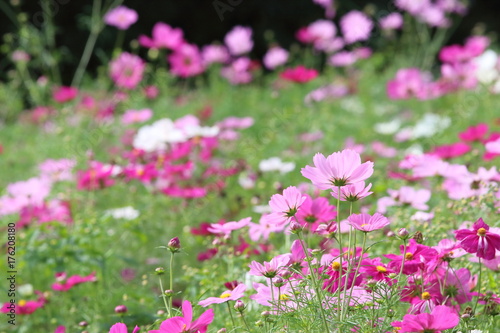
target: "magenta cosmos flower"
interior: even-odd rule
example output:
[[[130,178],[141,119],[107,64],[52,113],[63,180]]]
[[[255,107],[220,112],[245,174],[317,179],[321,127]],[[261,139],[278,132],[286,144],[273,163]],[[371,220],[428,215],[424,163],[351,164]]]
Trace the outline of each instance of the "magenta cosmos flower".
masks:
[[[185,78],[188,77],[195,76],[202,73],[205,69],[200,51],[196,45],[192,45],[187,43],[178,47],[168,58],[169,63],[171,67],[171,72],[173,75]]]
[[[441,333],[442,331],[456,327],[460,321],[459,317],[454,310],[446,306],[439,305],[434,308],[431,313],[423,313],[416,315],[407,314],[403,318],[403,322],[393,322],[392,324],[398,332],[403,333]]]
[[[363,181],[372,175],[373,171],[373,162],[369,161],[361,164],[361,159],[359,154],[352,150],[347,149],[340,152],[333,153],[327,157],[319,153],[313,157],[314,167],[307,166],[301,170],[302,175],[306,178],[310,179],[315,186],[324,190],[356,183]]]
[[[145,68],[145,64],[141,58],[135,55],[125,52],[116,59],[110,63],[110,69],[109,73],[111,78],[119,88],[134,89],[137,85],[142,79],[144,70]]]
[[[280,74],[280,77],[285,80],[294,82],[299,83],[305,83],[310,81],[314,79],[318,76],[318,71],[314,69],[309,69],[303,66],[298,66],[296,67],[287,69]]]
[[[126,325],[122,323],[115,323],[110,329],[109,333],[128,333],[128,330]],[[132,333],[136,333],[139,332],[139,327],[137,326],[135,326],[134,331],[133,329]]]
[[[179,28],[173,28],[167,24],[162,22],[157,22],[153,28],[152,33],[152,39],[144,35],[139,36],[139,41],[138,39],[140,45],[149,48],[154,48],[158,49],[165,48],[175,50],[184,43],[183,31]]]
[[[87,276],[74,275],[68,278],[67,277],[66,273],[62,272],[63,273],[56,273],[56,280],[59,282],[52,284],[52,289],[58,291],[68,291],[76,285],[81,284],[87,282],[94,282],[98,280],[95,276],[96,272],[93,272]]]
[[[272,212],[270,218],[278,224],[290,222],[291,218],[297,213],[300,207],[306,198],[296,187],[290,186],[283,191],[283,195],[277,194],[273,195],[269,202]]]
[[[159,330],[151,330],[147,332],[152,333],[205,333],[209,324],[213,321],[214,317],[213,309],[209,309],[199,316],[198,320],[192,321],[192,317],[193,313],[192,310],[192,306],[190,302],[186,300],[182,305],[182,309],[183,317],[178,316],[170,318],[162,322],[160,326]]]
[[[206,299],[199,302],[198,305],[205,307],[212,304],[218,304],[233,300],[233,301],[239,299],[244,296],[244,293],[246,289],[246,285],[244,284],[239,284],[237,287],[232,290],[227,290],[224,292],[218,297],[210,297]]]
[[[128,8],[124,6],[118,6],[105,14],[104,18],[104,22],[109,25],[117,28],[121,30],[126,30],[133,24],[138,20],[138,15],[136,11],[132,9]]]
[[[466,229],[462,229],[455,231],[456,239],[460,242],[460,246],[469,253],[475,253],[480,258],[491,260],[495,258],[495,249],[500,250],[500,235],[495,233],[489,232],[490,227],[480,218],[473,224],[472,230]]]
[[[376,230],[381,229],[390,224],[389,220],[384,216],[382,214],[376,213],[372,216],[368,214],[362,213],[364,214],[353,214],[347,218],[350,225],[356,229],[364,232],[368,232]]]

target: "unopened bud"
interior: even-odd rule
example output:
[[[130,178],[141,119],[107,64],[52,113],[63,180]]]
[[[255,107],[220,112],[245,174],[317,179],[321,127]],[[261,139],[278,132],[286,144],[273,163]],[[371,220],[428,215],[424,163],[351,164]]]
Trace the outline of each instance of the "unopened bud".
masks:
[[[88,322],[84,321],[81,321],[78,325],[78,326],[83,327],[87,327],[89,325]]]
[[[126,306],[124,305],[120,305],[116,306],[114,310],[116,312],[114,313],[121,314],[126,313],[128,310]]]
[[[258,327],[262,327],[264,326],[264,322],[260,320],[259,320],[255,322],[255,325]]]
[[[290,278],[292,276],[293,272],[289,269],[284,269],[280,274],[281,278],[285,279],[285,280]]]
[[[397,235],[402,239],[407,239],[409,235],[409,233],[406,228],[402,228],[398,231]]]
[[[235,302],[234,309],[237,311],[241,313],[245,310],[246,307],[243,301],[239,300],[238,300]]]
[[[303,229],[301,225],[297,222],[296,221],[292,221],[290,224],[290,229],[291,233],[295,234],[299,234],[302,230]]]
[[[168,245],[169,250],[173,253],[179,252],[179,251],[181,247],[180,241],[178,237],[174,237],[169,241],[167,247]]]
[[[162,267],[157,267],[155,270],[155,274],[158,275],[163,275],[165,273],[165,269]]]
[[[279,288],[283,286],[285,283],[285,282],[281,277],[277,277],[274,281],[274,285]]]
[[[261,317],[262,316],[265,318],[269,317],[271,314],[269,311],[264,311],[261,313]]]
[[[218,330],[217,333],[223,333],[227,332],[226,328],[222,328]]]
[[[174,293],[174,291],[169,289],[167,290],[165,290],[164,293],[167,297],[171,297]]]

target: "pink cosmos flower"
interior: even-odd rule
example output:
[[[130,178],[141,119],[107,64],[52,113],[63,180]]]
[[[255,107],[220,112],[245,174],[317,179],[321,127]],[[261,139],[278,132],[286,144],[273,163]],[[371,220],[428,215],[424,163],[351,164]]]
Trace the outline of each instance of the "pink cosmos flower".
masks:
[[[356,183],[340,187],[340,201],[347,201],[354,202],[366,197],[374,192],[369,191],[372,186],[371,182],[366,188],[364,180]],[[338,190],[337,186],[332,189],[331,195],[335,198],[339,198]]]
[[[230,56],[228,51],[226,47],[222,45],[207,45],[203,47],[201,52],[204,65],[208,65],[214,63],[225,63],[229,60]]]
[[[271,70],[276,68],[277,67],[284,65],[288,59],[289,53],[284,49],[280,47],[276,46],[271,48],[270,48],[265,55],[263,59],[263,63],[266,68]]]
[[[77,175],[78,180],[77,183],[77,188],[80,190],[86,189],[87,190],[95,190],[111,186],[116,182],[112,178],[114,172],[118,169],[111,165],[105,165],[99,162],[95,161],[91,161],[89,169],[84,171],[79,171]]]
[[[60,103],[64,103],[72,100],[75,99],[78,94],[78,89],[74,87],[62,86],[53,92],[53,98],[56,102]]]
[[[269,214],[263,214],[258,223],[249,223],[249,236],[252,241],[257,242],[262,238],[265,240],[269,239],[269,235],[273,232],[280,232],[284,230],[285,225],[277,225],[274,221],[274,219],[269,218]]]
[[[138,15],[136,11],[132,9],[128,8],[124,6],[119,6],[112,9],[104,15],[104,22],[109,25],[117,28],[121,30],[126,30],[133,24],[138,20]]]
[[[356,229],[364,232],[368,232],[376,230],[381,229],[390,224],[390,221],[384,216],[382,214],[376,213],[372,216],[368,214],[363,213],[361,214],[353,214],[348,217],[348,221],[350,225]]]
[[[199,302],[198,305],[205,307],[212,304],[217,304],[224,303],[230,301],[234,301],[244,296],[244,293],[246,289],[246,285],[244,284],[240,284],[231,290],[227,290],[224,292],[218,297],[210,297],[206,299]]]
[[[125,52],[120,54],[118,58],[111,61],[110,66],[109,74],[112,79],[119,88],[134,89],[142,79],[145,68],[145,64],[141,58],[135,55]]]
[[[328,99],[334,99],[345,96],[349,94],[349,89],[346,85],[340,84],[331,84],[322,86],[312,91],[304,97],[304,102],[308,105],[312,104],[312,102],[319,102]],[[301,136],[301,141],[306,141],[310,140],[307,135],[305,136]],[[315,139],[311,141],[316,141]]]
[[[355,10],[351,11],[342,17],[340,21],[340,25],[346,44],[351,44],[355,42],[367,40],[370,36],[371,31],[373,28],[373,23],[364,13]]]
[[[235,26],[231,31],[227,33],[224,39],[224,42],[232,55],[238,56],[242,55],[251,51],[253,47],[252,34],[252,29],[249,27]]]
[[[333,220],[338,215],[334,206],[330,205],[327,199],[323,197],[319,197],[314,199],[307,195],[306,194],[306,198],[295,216],[298,223],[312,232],[315,232],[318,226],[323,223],[327,223]]]
[[[470,151],[471,151],[471,147],[467,144],[462,142],[458,142],[453,144],[437,146],[430,153],[431,155],[435,155],[443,159],[449,159],[457,157],[464,155]]]
[[[312,23],[307,27],[307,31],[308,37],[312,42],[316,44],[322,41],[331,40],[335,37],[337,30],[333,22],[329,20],[320,19]]]
[[[235,60],[227,66],[221,69],[221,76],[227,79],[230,83],[234,85],[239,84],[244,84],[249,83],[252,79],[252,75],[250,71],[251,67],[251,62],[250,58],[244,57],[240,57]]]
[[[401,29],[403,25],[403,17],[400,13],[396,12],[394,12],[380,19],[379,23],[382,29],[388,30]]]
[[[213,322],[214,316],[213,309],[209,309],[202,314],[200,316],[197,320],[193,321],[193,316],[192,306],[189,301],[185,300],[182,304],[182,309],[183,317],[177,316],[170,318],[162,322],[158,330],[151,330],[147,332],[150,333],[196,333],[205,333],[209,324]]]
[[[76,164],[76,160],[64,159],[56,160],[48,159],[39,165],[40,174],[41,178],[46,178],[53,182],[69,180],[73,180],[72,169]]]
[[[456,240],[460,241],[460,246],[469,253],[475,253],[480,258],[491,260],[495,258],[495,249],[500,251],[500,234],[489,232],[490,228],[480,217],[474,224],[471,229],[462,229],[455,231]]]
[[[34,292],[39,296],[37,300],[29,300],[27,301],[22,299],[15,303],[14,304],[14,310],[17,315],[24,315],[31,314],[38,309],[43,307],[47,302],[42,293],[38,291]],[[0,309],[0,313],[5,313],[7,314],[11,312],[13,303],[5,302]]]
[[[487,133],[489,128],[488,129],[488,125],[484,123],[480,123],[479,125],[473,126],[468,127],[467,130],[464,131],[458,134],[460,140],[468,142],[478,141],[482,141]]]
[[[290,222],[291,218],[295,215],[306,198],[296,187],[290,186],[283,191],[283,195],[277,194],[272,196],[269,202],[272,212],[270,218],[274,220],[278,224],[284,224]]]
[[[93,282],[97,281],[95,276],[96,272],[93,272],[87,276],[74,275],[66,279],[66,273],[56,273],[56,280],[59,282],[52,284],[52,289],[58,291],[68,291],[76,285],[81,284],[87,282]]]
[[[253,260],[249,266],[250,268],[249,275],[262,276],[269,278],[272,278],[276,276],[288,266],[290,258],[285,255],[281,255],[283,256],[278,256],[273,258],[270,262],[264,262],[264,264],[261,264]]]
[[[318,72],[314,69],[308,69],[303,66],[298,66],[292,69],[287,69],[280,74],[280,77],[285,80],[294,82],[299,83],[305,83],[310,81],[314,79],[318,76]]]
[[[393,322],[392,325],[398,328],[400,333],[440,333],[443,331],[456,327],[459,323],[460,319],[456,312],[452,308],[442,305],[438,305],[433,309],[431,313],[423,313],[415,315],[409,314],[405,315],[402,322]]]
[[[149,85],[144,88],[143,91],[144,96],[149,99],[154,99],[158,96],[159,92],[159,88],[153,85]]]
[[[500,138],[496,140],[488,142],[485,144],[486,151],[489,153],[496,154],[500,154]]]
[[[329,64],[336,67],[345,67],[353,65],[358,59],[358,58],[354,52],[346,51],[342,51],[332,55],[329,59]]]
[[[167,24],[161,22],[157,22],[153,28],[152,33],[152,39],[144,35],[139,36],[139,44],[145,47],[150,48],[154,48],[158,49],[165,48],[175,50],[184,43],[183,35],[183,31],[179,28],[173,28]]]
[[[238,230],[243,228],[247,226],[251,223],[251,217],[247,217],[237,222],[235,221],[229,222],[222,224],[218,223],[212,224],[211,225],[207,230],[212,233],[217,234],[230,235],[232,231]]]
[[[66,327],[61,325],[62,326],[59,326],[55,329],[54,333],[66,333]]]
[[[195,76],[202,73],[205,69],[202,59],[201,54],[197,46],[195,45],[185,43],[180,46],[176,48],[172,54],[168,56],[172,74],[179,76],[184,78],[187,77]]]
[[[359,154],[349,149],[342,150],[344,151],[334,153],[325,158],[323,154],[318,153],[313,157],[314,167],[307,166],[301,170],[302,175],[306,178],[310,179],[315,186],[324,190],[336,187],[348,185],[363,181],[372,175],[373,171],[373,162],[369,161],[361,164],[361,158]]]
[[[430,82],[429,78],[424,75],[418,68],[404,68],[398,70],[395,78],[387,83],[387,94],[390,99],[407,99],[415,97],[419,99],[426,99],[428,95],[427,92]]]
[[[424,245],[418,244],[413,238],[409,240],[409,243],[406,248],[406,252],[403,245],[400,246],[401,255],[390,254],[384,255],[391,260],[388,266],[392,269],[399,272],[403,264],[403,273],[408,275],[424,269],[426,264],[433,260],[437,258],[437,251],[434,249]]]
[[[128,330],[126,325],[122,323],[115,323],[110,329],[109,333],[128,333]],[[132,333],[136,333],[139,332],[139,327],[137,326],[135,326],[134,331],[133,329]]]
[[[279,294],[280,296],[281,312],[284,309],[292,309],[296,307],[296,300],[294,300],[294,293],[292,288],[288,282],[286,284],[279,288],[273,285],[271,286],[260,283],[253,282],[253,287],[257,293],[250,296],[250,299],[254,300],[259,304],[265,306],[274,306],[278,303],[277,300]]]
[[[125,124],[129,124],[141,122],[144,122],[148,120],[152,117],[153,113],[154,112],[150,109],[143,109],[139,110],[128,110],[123,114],[122,119],[122,123]]]

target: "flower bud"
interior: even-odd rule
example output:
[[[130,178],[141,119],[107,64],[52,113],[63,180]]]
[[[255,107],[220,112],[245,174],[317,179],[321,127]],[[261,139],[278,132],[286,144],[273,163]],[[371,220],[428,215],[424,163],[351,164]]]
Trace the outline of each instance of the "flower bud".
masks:
[[[261,313],[261,317],[262,316],[265,318],[269,317],[271,314],[269,311],[264,311]]]
[[[172,253],[175,253],[180,251],[181,246],[180,241],[178,237],[174,237],[169,241],[167,246]]]
[[[234,309],[237,311],[241,313],[245,310],[246,307],[243,301],[239,300],[238,300],[235,302]]]
[[[296,221],[292,221],[290,224],[290,229],[291,233],[295,234],[299,234],[302,230],[303,229],[301,225],[297,222]]]
[[[280,276],[281,278],[286,280],[290,278],[294,272],[289,269],[284,269],[280,274]]]
[[[164,291],[164,293],[167,297],[171,297],[174,293],[174,291],[169,289],[168,289]]]
[[[165,269],[162,267],[157,267],[155,270],[155,274],[158,275],[163,275],[165,273]]]
[[[121,314],[126,313],[128,310],[126,306],[124,305],[120,305],[116,306],[114,310],[116,312],[114,313]]]
[[[78,325],[78,326],[83,327],[87,327],[89,325],[88,322],[84,321],[81,321]]]
[[[279,288],[283,286],[285,283],[285,282],[281,277],[277,277],[274,281],[274,285]]]
[[[397,234],[399,238],[403,239],[407,239],[409,235],[409,233],[406,228],[401,228],[398,232]]]
[[[261,327],[264,326],[264,322],[260,320],[259,320],[255,322],[255,324],[257,327]]]
[[[217,333],[223,333],[227,332],[226,328],[222,328],[218,330]]]

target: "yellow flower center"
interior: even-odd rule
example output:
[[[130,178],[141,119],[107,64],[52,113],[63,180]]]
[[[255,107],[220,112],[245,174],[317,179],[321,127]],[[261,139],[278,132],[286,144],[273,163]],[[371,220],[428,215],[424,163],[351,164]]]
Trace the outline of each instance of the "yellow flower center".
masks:
[[[367,224],[363,224],[359,227],[363,228],[369,225]]]
[[[387,272],[387,269],[385,267],[381,266],[376,266],[376,270],[381,273],[383,273]]]
[[[421,296],[422,299],[425,300],[429,300],[431,298],[431,294],[428,292],[423,292]]]
[[[281,294],[279,298],[281,301],[285,301],[289,300],[290,297],[286,294]]]
[[[20,300],[18,304],[20,306],[24,306],[28,303],[24,300]]]
[[[336,271],[340,270],[340,263],[338,262],[334,262],[331,264],[331,268]]]
[[[486,235],[487,231],[485,228],[479,228],[477,231],[477,235],[482,237]]]
[[[413,258],[413,254],[409,252],[408,251],[405,255],[405,259],[408,260],[412,260]]]
[[[145,172],[143,168],[139,168],[136,170],[137,176],[142,176]]]
[[[225,292],[221,294],[219,298],[223,298],[222,299],[230,297],[232,295],[228,292]]]

